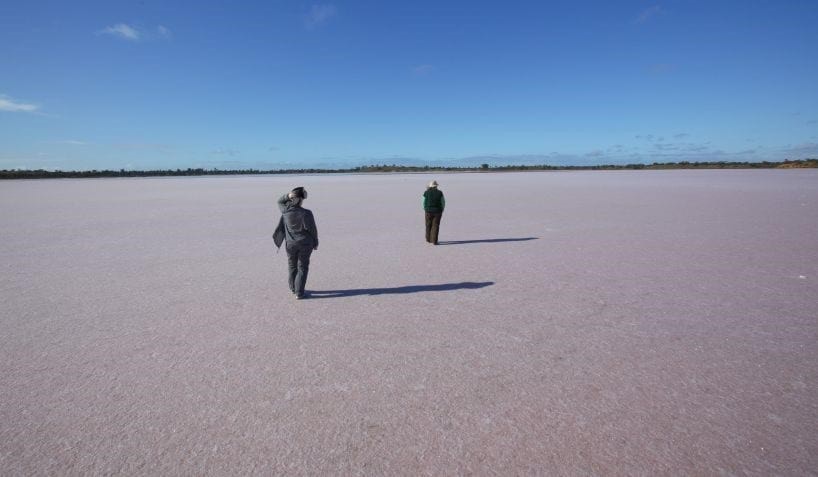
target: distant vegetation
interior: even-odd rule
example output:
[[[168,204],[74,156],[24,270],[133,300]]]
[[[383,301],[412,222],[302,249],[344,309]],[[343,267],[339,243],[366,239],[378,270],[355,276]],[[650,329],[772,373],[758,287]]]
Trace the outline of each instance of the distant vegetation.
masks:
[[[544,165],[521,165],[491,166],[487,163],[477,167],[412,166],[394,165],[373,165],[342,169],[317,169],[313,168],[268,170],[249,169],[229,170],[196,168],[159,170],[88,170],[84,171],[38,170],[0,170],[0,179],[78,178],[123,177],[187,176],[224,175],[350,173],[440,172],[484,172],[499,171],[503,172],[518,171],[603,170],[658,170],[681,169],[761,169],[784,168],[818,168],[818,158],[778,162],[730,162],[726,161],[712,162],[687,162],[615,165],[560,166]]]

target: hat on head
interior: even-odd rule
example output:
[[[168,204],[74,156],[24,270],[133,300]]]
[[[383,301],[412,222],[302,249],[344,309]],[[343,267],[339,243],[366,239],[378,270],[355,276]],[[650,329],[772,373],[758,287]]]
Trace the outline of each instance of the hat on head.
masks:
[[[306,199],[308,194],[304,187],[297,187],[292,190],[293,195],[297,198]]]
[[[439,187],[438,186],[438,184],[436,180],[432,180],[428,185],[428,187],[433,188]]]

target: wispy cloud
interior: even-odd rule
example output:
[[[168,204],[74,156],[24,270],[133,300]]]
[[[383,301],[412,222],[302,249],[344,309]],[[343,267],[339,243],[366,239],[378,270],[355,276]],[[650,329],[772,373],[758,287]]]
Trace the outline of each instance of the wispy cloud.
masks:
[[[309,29],[314,29],[326,24],[329,20],[337,15],[338,11],[337,7],[331,4],[319,4],[317,5],[312,5],[310,11],[305,17],[305,26]]]
[[[686,152],[693,153],[703,153],[711,149],[710,148],[710,147],[706,145],[701,145],[690,144],[686,145]]]
[[[797,159],[814,158],[818,157],[818,143],[808,142],[787,148],[783,151],[785,155],[792,159]]]
[[[665,12],[660,5],[654,5],[644,10],[639,14],[635,20],[635,23],[640,24],[646,23],[653,18]]]
[[[160,24],[157,28],[157,34],[159,38],[165,39],[169,39],[172,35],[171,30],[166,27]]]
[[[113,26],[109,26],[99,31],[100,34],[106,34],[132,41],[139,41],[141,37],[141,33],[136,29],[124,23],[120,23]]]
[[[671,151],[678,150],[679,146],[675,144],[657,143],[656,142],[653,146],[654,149],[658,151]]]
[[[223,155],[231,157],[236,157],[239,153],[239,151],[233,149],[227,148],[220,148],[213,151],[212,150],[212,154],[219,155]]]
[[[59,141],[60,144],[64,144],[80,146],[88,145],[89,143],[83,141],[75,140],[71,139],[73,140],[69,140]]]
[[[18,101],[5,95],[0,95],[0,111],[17,112],[23,112],[34,113],[39,110],[39,106],[34,104],[26,103]]]
[[[635,138],[645,140],[651,142],[661,142],[665,140],[664,136],[656,136],[652,134],[649,134],[645,135],[636,135]]]
[[[162,25],[157,26],[155,29],[145,29],[123,23],[120,23],[115,25],[107,27],[97,32],[98,34],[109,35],[126,40],[136,42],[151,40],[167,40],[171,38],[172,34],[170,29]]]

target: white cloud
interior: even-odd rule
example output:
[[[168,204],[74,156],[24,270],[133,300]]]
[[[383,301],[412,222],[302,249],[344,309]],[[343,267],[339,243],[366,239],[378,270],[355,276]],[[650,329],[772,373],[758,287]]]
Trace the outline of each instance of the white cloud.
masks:
[[[134,41],[139,41],[142,36],[140,32],[136,29],[124,23],[120,23],[113,26],[109,26],[98,32],[102,34],[107,34],[119,37],[127,40]]]
[[[123,23],[120,23],[113,26],[109,26],[99,31],[98,34],[104,34],[113,36],[130,41],[137,42],[149,40],[167,40],[171,38],[172,34],[171,30],[163,25],[159,25],[154,29],[147,29],[136,27]]]
[[[305,18],[305,24],[307,28],[312,29],[319,27],[328,22],[332,18],[337,15],[338,10],[334,5],[328,4],[323,4],[319,5],[312,5],[310,11]]]
[[[39,106],[34,104],[24,103],[15,100],[4,95],[0,95],[0,111],[19,112],[27,112],[31,113],[35,112],[39,110]]]
[[[220,148],[213,151],[212,150],[212,154],[218,155],[222,155],[226,156],[233,157],[237,156],[239,153],[239,151],[229,148]]]

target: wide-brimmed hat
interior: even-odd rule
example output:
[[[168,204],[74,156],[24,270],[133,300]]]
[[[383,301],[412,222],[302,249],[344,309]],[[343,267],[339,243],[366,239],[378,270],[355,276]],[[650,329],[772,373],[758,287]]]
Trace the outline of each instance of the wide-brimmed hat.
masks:
[[[428,187],[433,188],[439,187],[438,186],[438,184],[436,180],[432,180],[428,185]]]

